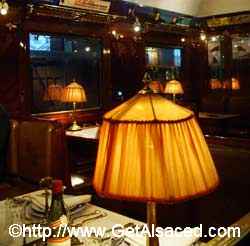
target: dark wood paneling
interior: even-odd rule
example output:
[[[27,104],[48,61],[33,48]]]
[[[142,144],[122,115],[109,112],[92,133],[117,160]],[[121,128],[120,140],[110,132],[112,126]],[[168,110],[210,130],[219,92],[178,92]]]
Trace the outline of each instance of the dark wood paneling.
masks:
[[[6,28],[0,28],[0,40],[1,44],[0,51],[0,58],[1,62],[0,69],[1,73],[0,90],[0,102],[6,108],[8,112],[16,113],[21,110],[22,106],[21,98],[20,96],[21,92],[19,76],[18,77],[19,63],[20,49],[18,41],[18,37],[16,33],[12,31],[10,31]]]

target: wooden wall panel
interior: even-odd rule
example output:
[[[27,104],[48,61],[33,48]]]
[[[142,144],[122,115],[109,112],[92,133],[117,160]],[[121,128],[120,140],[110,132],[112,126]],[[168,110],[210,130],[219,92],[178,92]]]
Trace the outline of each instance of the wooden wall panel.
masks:
[[[0,82],[0,103],[5,107],[8,112],[16,113],[20,111],[22,107],[21,99],[20,94],[21,90],[20,86],[20,82],[18,74],[19,64],[19,58],[20,50],[18,42],[18,38],[15,32],[10,31],[6,28],[0,28],[0,44],[1,42],[0,51],[0,75],[1,73]]]

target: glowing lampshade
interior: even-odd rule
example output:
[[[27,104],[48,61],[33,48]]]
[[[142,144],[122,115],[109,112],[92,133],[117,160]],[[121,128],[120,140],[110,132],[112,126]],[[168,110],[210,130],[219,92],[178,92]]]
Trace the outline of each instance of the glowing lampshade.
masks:
[[[165,93],[172,94],[184,94],[184,91],[180,82],[176,80],[172,80],[168,82],[167,83],[165,87]]]
[[[162,93],[163,91],[163,86],[160,81],[151,81],[148,85],[149,88],[154,92],[158,92]]]
[[[63,97],[63,101],[66,102],[78,103],[85,102],[86,100],[86,96],[84,88],[79,84],[74,81],[64,88]]]
[[[164,92],[168,94],[172,94],[173,96],[173,101],[175,101],[175,95],[178,94],[184,94],[184,91],[180,82],[176,80],[172,80],[166,83]]]
[[[76,117],[76,103],[79,103],[86,102],[86,96],[84,88],[79,84],[74,81],[67,86],[64,89],[62,101],[66,102],[73,103],[73,123],[68,130],[74,131],[81,130],[81,127],[77,124]]]
[[[211,79],[209,83],[211,89],[214,90],[221,89],[222,88],[222,84],[220,80],[216,79]]]
[[[232,78],[232,90],[240,90],[240,83],[238,79],[234,78]]]
[[[103,123],[101,127],[100,132],[98,151],[93,183],[96,192],[101,196],[119,199],[142,201],[147,202],[148,210],[148,225],[156,224],[155,203],[173,203],[186,200],[206,194],[214,190],[217,186],[219,182],[217,172],[204,137],[198,125],[193,112],[174,103],[157,94],[146,92],[147,93],[137,95],[104,115]],[[155,245],[157,238],[149,238],[150,245]]]
[[[62,99],[63,91],[63,87],[61,85],[55,84],[50,84],[47,88],[47,89],[44,95],[44,100],[47,101],[61,101]]]
[[[93,183],[96,192],[101,196],[119,199],[142,201],[147,202],[148,210],[148,225],[156,224],[156,218],[155,203],[173,203],[186,200],[206,194],[214,190],[217,186],[219,182],[218,175],[207,145],[201,130],[196,120],[193,112],[174,103],[166,99],[159,94],[153,93],[148,91],[137,95],[104,115],[103,123],[101,127],[100,132],[98,151]],[[157,238],[149,238],[150,245],[157,245]]]

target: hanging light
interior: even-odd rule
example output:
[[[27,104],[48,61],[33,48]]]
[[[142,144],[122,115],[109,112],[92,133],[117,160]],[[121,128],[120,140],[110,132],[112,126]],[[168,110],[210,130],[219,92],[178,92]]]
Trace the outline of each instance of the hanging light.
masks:
[[[1,15],[6,15],[8,12],[9,7],[8,3],[4,0],[2,0],[0,3],[0,11]]]
[[[134,24],[133,23],[133,28],[135,32],[140,32],[141,30],[141,23],[140,23],[138,18],[136,16],[136,20]]]

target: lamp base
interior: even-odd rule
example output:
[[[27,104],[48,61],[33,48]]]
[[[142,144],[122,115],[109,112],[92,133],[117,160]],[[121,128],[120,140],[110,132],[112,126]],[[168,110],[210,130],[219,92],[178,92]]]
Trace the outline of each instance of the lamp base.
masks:
[[[70,131],[78,131],[82,129],[82,127],[77,124],[76,120],[75,120],[72,125],[67,129]]]

